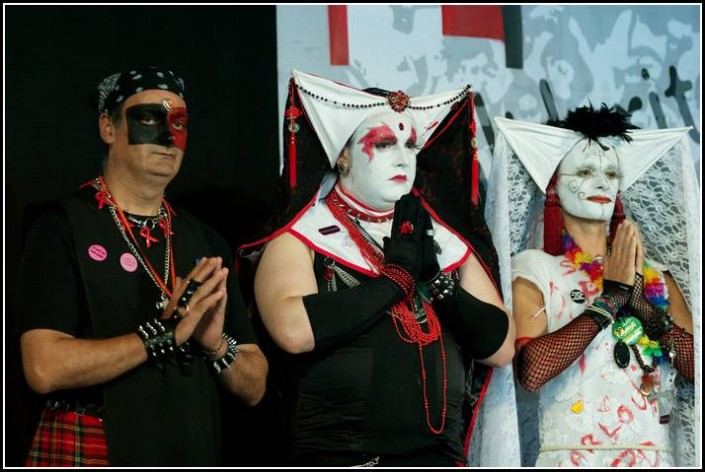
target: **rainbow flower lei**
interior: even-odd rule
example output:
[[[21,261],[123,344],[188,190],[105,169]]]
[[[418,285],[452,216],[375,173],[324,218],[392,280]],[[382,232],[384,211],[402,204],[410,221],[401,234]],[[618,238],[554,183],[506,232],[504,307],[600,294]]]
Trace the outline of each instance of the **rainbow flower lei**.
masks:
[[[663,274],[659,271],[651,267],[645,259],[644,264],[644,293],[647,300],[658,310],[662,312],[667,312],[669,307],[669,303],[666,283]]]
[[[603,284],[603,266],[601,262],[581,249],[567,232],[563,232],[563,245],[566,259],[570,262],[574,269],[580,270],[586,274],[597,288],[602,292]]]
[[[566,258],[574,268],[585,273],[600,291],[603,289],[603,267],[601,262],[581,249],[567,232],[563,232],[563,245]],[[658,310],[664,313],[668,311],[669,304],[666,284],[665,279],[662,273],[648,264],[644,259],[644,294],[646,299]]]

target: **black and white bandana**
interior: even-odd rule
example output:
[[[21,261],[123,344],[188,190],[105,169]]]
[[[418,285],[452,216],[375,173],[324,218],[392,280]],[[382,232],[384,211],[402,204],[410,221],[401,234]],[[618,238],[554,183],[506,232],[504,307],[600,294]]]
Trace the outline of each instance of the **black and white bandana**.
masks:
[[[99,113],[107,112],[123,102],[130,96],[143,91],[153,89],[170,91],[184,98],[185,83],[179,76],[172,71],[155,67],[143,67],[111,75],[103,80],[98,86],[95,96],[94,105]]]

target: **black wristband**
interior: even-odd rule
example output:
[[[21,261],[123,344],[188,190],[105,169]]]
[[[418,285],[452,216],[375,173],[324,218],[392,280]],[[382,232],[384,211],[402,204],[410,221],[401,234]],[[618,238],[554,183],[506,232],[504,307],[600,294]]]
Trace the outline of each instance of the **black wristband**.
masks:
[[[427,284],[428,287],[434,300],[442,300],[445,298],[451,297],[455,293],[456,287],[456,280],[453,275],[453,273],[447,273],[441,270],[439,270],[435,277],[432,278]]]
[[[617,313],[624,306],[626,306],[631,296],[633,286],[626,285],[622,283],[605,279],[603,282],[603,290],[602,295],[609,297],[611,301],[617,304]]]
[[[604,329],[610,325],[614,320],[616,318],[620,308],[619,304],[610,296],[604,293],[602,295],[595,298],[592,303],[583,311],[582,315],[588,316],[593,320],[600,330]]]
[[[600,330],[607,328],[611,324],[612,320],[608,317],[592,309],[592,307],[588,307],[583,311],[582,315],[591,318]]]

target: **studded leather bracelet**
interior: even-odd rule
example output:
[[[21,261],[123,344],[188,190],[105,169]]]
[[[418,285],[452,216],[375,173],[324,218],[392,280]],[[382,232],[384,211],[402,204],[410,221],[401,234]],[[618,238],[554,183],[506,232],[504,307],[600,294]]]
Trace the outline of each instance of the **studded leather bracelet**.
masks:
[[[212,371],[217,375],[221,373],[224,369],[229,369],[231,364],[236,360],[239,350],[237,346],[237,341],[231,336],[223,332],[222,339],[226,341],[228,346],[226,354],[220,359],[214,361],[210,359],[205,351],[203,352],[204,357]]]
[[[426,284],[429,289],[434,300],[442,300],[453,295],[456,288],[456,281],[451,273],[447,273],[441,270],[439,270],[435,277],[428,282]]]
[[[138,326],[137,332],[144,344],[150,360],[157,360],[173,353],[176,348],[175,331],[179,320],[173,317],[165,320],[161,320],[154,318]]]

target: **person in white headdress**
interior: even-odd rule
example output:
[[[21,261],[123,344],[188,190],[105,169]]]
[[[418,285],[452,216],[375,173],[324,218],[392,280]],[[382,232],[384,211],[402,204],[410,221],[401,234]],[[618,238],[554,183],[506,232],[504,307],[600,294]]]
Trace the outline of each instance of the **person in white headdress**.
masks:
[[[517,328],[515,371],[519,382],[527,391],[538,391],[538,456],[526,465],[545,466],[635,466],[650,467],[682,465],[692,459],[694,414],[678,412],[677,377],[691,393],[694,380],[694,312],[699,330],[699,302],[692,298],[699,276],[695,262],[699,259],[699,247],[686,237],[688,205],[687,187],[670,187],[672,171],[687,181],[687,128],[650,131],[634,129],[625,112],[604,105],[597,111],[591,106],[571,110],[564,121],[545,126],[495,117],[500,133],[497,152],[498,172],[507,178],[506,193],[513,223],[511,230],[513,313]],[[691,450],[676,449],[668,426],[677,425],[692,429],[682,437]],[[536,189],[546,192],[543,222],[531,201]],[[535,182],[521,176],[522,167]],[[543,226],[543,247],[533,243],[540,239]]]
[[[261,239],[240,249],[243,255],[256,248],[253,259],[259,260],[253,284],[257,310],[276,347],[284,410],[291,466],[453,466],[467,463],[471,414],[479,405],[488,368],[509,365],[514,353],[514,324],[505,309],[497,285],[496,255],[479,206],[472,96],[470,87],[434,96],[410,98],[401,91],[359,90],[294,70],[285,118],[285,165],[273,218]],[[478,360],[471,376],[466,369]]]

